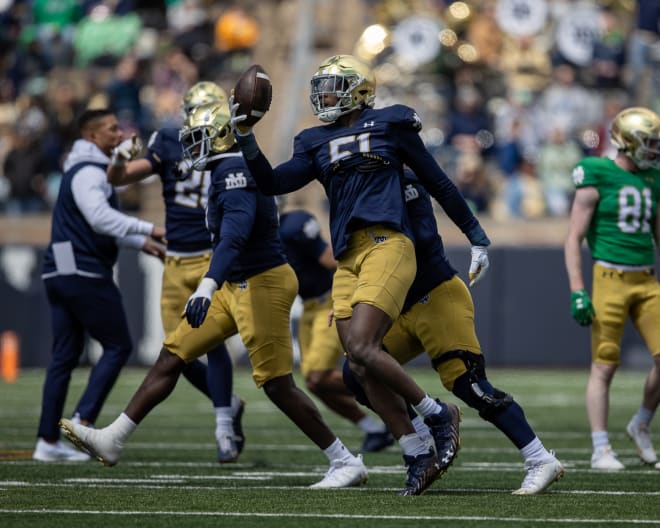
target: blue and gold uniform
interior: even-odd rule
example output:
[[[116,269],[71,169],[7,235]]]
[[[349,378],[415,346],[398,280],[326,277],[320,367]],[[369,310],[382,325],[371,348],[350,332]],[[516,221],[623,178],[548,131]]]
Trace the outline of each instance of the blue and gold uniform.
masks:
[[[364,108],[350,127],[334,123],[305,130],[295,137],[293,158],[273,169],[260,151],[251,152],[251,145],[244,144],[241,148],[248,151],[247,162],[265,194],[284,194],[298,189],[316,178],[323,184],[330,203],[330,225],[333,251],[339,262],[333,285],[333,302],[337,319],[351,317],[352,307],[359,302],[374,305],[395,319],[401,311],[405,297],[415,275],[415,265],[412,230],[406,215],[402,181],[403,163],[409,165],[420,177],[424,186],[441,205],[451,219],[471,240],[483,234],[478,222],[454,185],[438,165],[425,147],[418,133],[421,128],[421,121],[410,107],[396,105],[381,109]],[[487,245],[487,237],[480,243]]]
[[[165,205],[166,223],[168,245],[162,282],[161,315],[166,335],[175,329],[181,317],[181,311],[191,293],[195,291],[200,279],[208,268],[212,249],[211,238],[205,223],[205,209],[208,197],[210,175],[208,171],[193,171],[185,178],[181,177],[183,152],[178,137],[178,129],[164,128],[154,133],[149,142],[146,158],[160,177],[162,182],[162,193]]]
[[[446,258],[442,241],[439,234],[429,195],[412,172],[406,169],[404,176],[404,192],[408,214],[414,229],[418,267],[417,274],[406,298],[403,312],[386,335],[383,342],[387,350],[402,365],[425,351],[436,367],[446,388],[452,390],[454,381],[468,370],[465,363],[461,358],[444,359],[442,354],[459,351],[480,355],[481,351],[474,327],[474,305],[467,287]]]
[[[296,274],[299,284],[299,294],[303,302],[303,312],[299,325],[298,336],[301,352],[301,372],[305,378],[311,372],[335,370],[343,351],[336,328],[328,325],[328,316],[331,309],[331,294],[333,271],[320,264],[319,259],[329,245],[320,235],[320,225],[314,216],[304,210],[294,210],[280,215],[280,235],[289,261]]]
[[[217,162],[212,172],[207,215],[207,225],[212,234],[214,250],[206,277],[213,279],[220,287],[215,293],[206,317],[199,328],[193,329],[184,318],[175,331],[166,338],[163,346],[189,363],[232,335],[239,333],[248,352],[256,385],[260,387],[269,380],[292,373],[293,354],[289,326],[290,310],[298,288],[298,283],[294,272],[287,262],[278,233],[279,228],[275,200],[260,193],[245,163],[242,154],[230,152],[216,156]]]

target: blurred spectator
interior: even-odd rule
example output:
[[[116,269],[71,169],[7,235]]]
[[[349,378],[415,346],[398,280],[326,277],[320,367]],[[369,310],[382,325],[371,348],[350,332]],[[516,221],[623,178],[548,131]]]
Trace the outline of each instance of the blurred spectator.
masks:
[[[599,114],[599,108],[598,99],[593,97],[588,90],[577,82],[575,68],[567,63],[556,65],[553,74],[553,81],[542,94],[538,103],[545,125],[544,133],[548,132],[548,125],[563,127],[568,135],[577,135],[580,128],[586,128],[596,122]]]
[[[47,165],[39,145],[40,137],[39,133],[27,122],[19,128],[13,136],[13,144],[4,162],[4,173],[9,183],[10,189],[6,208],[6,212],[11,215],[16,215],[39,212],[47,209],[46,194],[46,187]]]
[[[121,127],[124,132],[137,129],[143,136],[148,134],[149,121],[147,113],[143,107],[140,98],[141,83],[138,77],[138,63],[134,55],[128,54],[123,57],[116,66],[114,76],[106,88],[106,92],[108,96],[108,106],[117,117]]]
[[[635,26],[630,36],[628,56],[628,81],[627,85],[635,104],[643,106],[649,106],[657,108],[660,91],[660,0],[637,0]]]
[[[447,143],[451,145],[458,155],[463,152],[481,152],[486,153],[491,151],[494,143],[491,121],[483,103],[483,98],[478,89],[473,84],[463,83],[457,86],[448,118]]]
[[[531,35],[514,38],[508,37],[503,48],[499,65],[506,76],[509,87],[515,91],[528,91],[533,99],[550,83],[552,68],[550,57],[541,40]]]
[[[600,19],[601,30],[599,36],[594,40],[591,68],[594,79],[595,87],[599,89],[610,89],[619,88],[622,84],[622,70],[625,63],[625,49],[626,43],[624,30],[619,17],[612,10],[605,9],[601,12]]]
[[[128,53],[139,37],[142,27],[142,23],[138,14],[134,13],[119,15],[114,12],[115,2],[109,0],[99,3],[92,8],[88,15],[81,20],[76,29],[74,37],[75,62],[78,67],[84,67],[92,63],[107,66],[113,66],[118,59]]]
[[[479,60],[487,65],[496,67],[498,65],[504,44],[504,36],[495,17],[495,0],[485,0],[477,9],[473,18],[466,31],[468,41],[472,43],[478,53]]]
[[[456,166],[455,177],[455,182],[459,190],[475,214],[476,213],[488,213],[492,191],[492,187],[482,158],[478,152],[465,152],[459,158]]]
[[[584,153],[576,142],[566,135],[565,129],[560,124],[550,128],[548,141],[541,145],[537,162],[537,174],[543,189],[547,214],[554,216],[564,216],[568,214],[575,188],[572,178],[572,170],[584,155]]]
[[[534,219],[542,217],[545,213],[545,203],[543,186],[537,176],[535,165],[529,160],[523,159],[517,169],[519,183],[520,181],[521,201],[520,206],[521,216],[526,219]]]

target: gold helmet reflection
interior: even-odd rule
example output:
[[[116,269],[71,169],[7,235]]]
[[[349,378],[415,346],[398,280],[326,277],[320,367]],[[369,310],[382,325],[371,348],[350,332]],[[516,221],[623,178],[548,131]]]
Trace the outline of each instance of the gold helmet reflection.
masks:
[[[205,170],[208,163],[234,146],[235,139],[230,126],[230,110],[227,101],[221,104],[213,102],[197,106],[189,113],[184,124],[179,133],[179,139],[183,149],[184,159],[188,160],[194,170]]]
[[[651,168],[660,169],[660,119],[656,113],[643,107],[631,107],[623,110],[616,115],[611,125],[610,134],[611,140],[618,150],[626,154],[635,164],[638,168],[643,170]]]
[[[354,110],[373,106],[375,98],[376,81],[372,70],[365,64],[351,55],[335,55],[325,60],[311,79],[311,93],[310,98],[314,114],[323,122],[333,122],[341,116]],[[325,102],[324,95],[333,95],[337,97],[337,103],[331,106]]]
[[[192,86],[185,94],[183,100],[183,110],[187,115],[191,110],[200,105],[213,102],[220,103],[226,102],[228,99],[226,92],[221,87],[215,83],[210,81],[201,81]]]

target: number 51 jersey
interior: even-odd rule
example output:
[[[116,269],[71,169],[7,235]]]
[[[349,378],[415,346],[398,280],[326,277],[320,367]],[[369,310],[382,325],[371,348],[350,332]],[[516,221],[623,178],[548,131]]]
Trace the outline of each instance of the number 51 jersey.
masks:
[[[660,171],[652,169],[643,170],[633,173],[620,168],[609,158],[587,157],[577,164],[573,171],[573,180],[577,188],[592,186],[598,190],[600,198],[587,233],[587,241],[593,258],[611,263],[634,266],[653,266],[655,251],[653,233],[657,212],[657,206],[660,199]]]

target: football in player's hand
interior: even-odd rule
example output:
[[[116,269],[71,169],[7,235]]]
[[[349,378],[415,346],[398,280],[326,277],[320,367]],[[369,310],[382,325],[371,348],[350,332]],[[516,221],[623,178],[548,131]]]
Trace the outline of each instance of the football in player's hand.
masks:
[[[233,90],[234,102],[240,104],[235,115],[247,115],[246,119],[239,124],[243,125],[252,126],[258,122],[265,114],[269,110],[272,98],[272,87],[269,76],[260,65],[255,64],[249,67],[239,78]]]

